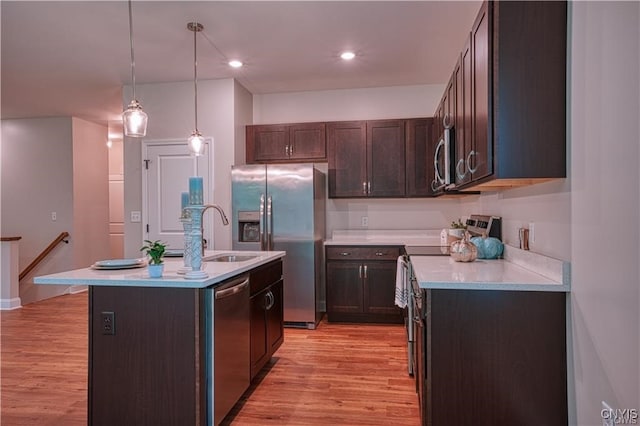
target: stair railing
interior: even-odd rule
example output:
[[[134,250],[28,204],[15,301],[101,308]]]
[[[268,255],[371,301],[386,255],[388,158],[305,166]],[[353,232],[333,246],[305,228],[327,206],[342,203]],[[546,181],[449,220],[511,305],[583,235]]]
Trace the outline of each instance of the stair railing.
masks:
[[[19,280],[21,280],[43,260],[47,255],[51,253],[56,246],[60,243],[63,242],[68,244],[69,241],[66,239],[70,236],[68,232],[64,231],[59,235],[19,274]]]

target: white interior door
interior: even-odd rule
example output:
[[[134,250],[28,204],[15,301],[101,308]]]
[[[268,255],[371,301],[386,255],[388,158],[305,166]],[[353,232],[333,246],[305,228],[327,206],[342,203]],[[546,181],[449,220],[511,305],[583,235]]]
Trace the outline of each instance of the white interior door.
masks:
[[[209,138],[205,143],[202,155],[198,157],[192,156],[189,151],[186,141],[150,141],[145,143],[143,154],[144,167],[143,180],[143,239],[153,240],[160,240],[166,243],[170,249],[184,249],[183,226],[179,219],[181,212],[181,192],[188,192],[188,178],[194,176],[203,177],[204,204],[211,203],[213,196],[210,183],[211,143]],[[204,232],[203,237],[208,241],[213,241],[213,225],[204,221]]]

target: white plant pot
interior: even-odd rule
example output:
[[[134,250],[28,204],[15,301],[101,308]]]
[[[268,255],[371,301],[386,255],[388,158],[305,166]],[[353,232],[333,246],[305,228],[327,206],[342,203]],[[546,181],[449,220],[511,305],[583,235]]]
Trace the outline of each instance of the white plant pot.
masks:
[[[161,278],[163,274],[163,272],[164,264],[149,264],[148,267],[148,273],[150,278]]]

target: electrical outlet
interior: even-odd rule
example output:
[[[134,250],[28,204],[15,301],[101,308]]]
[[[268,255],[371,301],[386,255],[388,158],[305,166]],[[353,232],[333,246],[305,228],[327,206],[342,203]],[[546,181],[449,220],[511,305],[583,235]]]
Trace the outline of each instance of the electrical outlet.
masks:
[[[368,216],[362,216],[361,219],[361,226],[364,227],[368,227]]]
[[[535,241],[535,224],[534,222],[530,222],[529,225],[529,241],[530,243],[534,243]]]
[[[614,410],[604,401],[601,401],[602,407],[601,413],[602,423],[603,426],[614,426],[615,424]]]
[[[102,335],[115,335],[115,312],[101,312],[101,317]]]
[[[51,212],[51,219],[52,221],[56,221],[57,219],[57,214],[54,210],[54,212]]]
[[[130,216],[130,220],[132,223],[136,223],[141,222],[141,212],[139,211],[131,211]]]

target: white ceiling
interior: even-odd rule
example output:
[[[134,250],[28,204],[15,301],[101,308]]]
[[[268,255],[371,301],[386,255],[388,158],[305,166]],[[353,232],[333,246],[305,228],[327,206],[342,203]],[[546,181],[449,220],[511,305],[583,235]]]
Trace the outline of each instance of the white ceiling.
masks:
[[[133,1],[133,13],[136,77],[137,84],[193,80],[193,33],[186,29],[187,22],[198,21],[204,25],[204,31],[198,35],[198,79],[235,78],[254,94],[350,88],[446,83],[480,6],[480,0],[470,1],[279,1],[227,1]],[[103,123],[117,121],[122,109],[121,86],[131,84],[128,14],[127,1],[8,1],[0,1],[1,22],[1,118],[72,116]],[[355,51],[359,57],[348,63],[339,59],[339,53],[347,49]],[[237,59],[246,63],[240,70],[226,66],[227,59]]]

